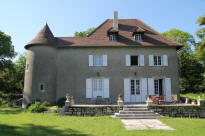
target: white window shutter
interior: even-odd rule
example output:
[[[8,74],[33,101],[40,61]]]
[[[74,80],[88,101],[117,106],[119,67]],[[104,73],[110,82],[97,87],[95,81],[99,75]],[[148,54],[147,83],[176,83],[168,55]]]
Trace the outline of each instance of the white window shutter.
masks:
[[[126,55],[126,66],[130,66],[130,55]]]
[[[92,98],[92,79],[88,78],[87,80],[86,78],[86,98]]]
[[[89,55],[89,66],[93,66],[93,55]]]
[[[129,78],[125,78],[124,81],[124,101],[126,102],[130,102],[130,79]]]
[[[109,98],[109,79],[108,78],[104,78],[104,91],[103,95],[104,93],[103,98]]]
[[[107,66],[107,55],[103,55],[103,66]]]
[[[163,55],[163,64],[164,66],[168,66],[168,59],[167,55]]]
[[[154,90],[154,78],[148,78],[148,94],[151,95],[155,95]]]
[[[139,55],[140,62],[139,60],[140,63],[139,64],[140,66],[144,66],[144,55]]]
[[[172,102],[171,93],[171,78],[165,78],[165,91],[166,95],[165,93],[166,97],[166,101],[168,102]]]
[[[149,66],[153,66],[154,64],[154,60],[153,55],[149,55]]]
[[[142,102],[145,102],[146,101],[147,91],[147,78],[142,78],[141,81],[141,92],[142,98]]]

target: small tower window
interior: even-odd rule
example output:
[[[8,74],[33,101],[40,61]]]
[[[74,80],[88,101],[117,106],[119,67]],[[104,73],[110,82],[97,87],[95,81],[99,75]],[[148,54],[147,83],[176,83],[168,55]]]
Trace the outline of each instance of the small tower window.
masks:
[[[40,84],[39,88],[41,92],[44,92],[45,91],[45,87],[44,83],[40,83]]]
[[[110,35],[109,36],[109,41],[113,42],[116,41],[116,35],[112,34]]]
[[[29,64],[26,64],[26,71],[30,70],[29,69]]]
[[[136,39],[134,40],[138,42],[142,41],[142,39],[141,34],[135,34],[134,39]]]

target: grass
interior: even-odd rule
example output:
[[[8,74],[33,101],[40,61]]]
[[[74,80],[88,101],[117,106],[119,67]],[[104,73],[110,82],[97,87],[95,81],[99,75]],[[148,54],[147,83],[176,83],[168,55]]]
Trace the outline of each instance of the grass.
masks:
[[[176,130],[172,131],[164,130],[145,130],[135,131],[137,130],[129,131],[125,130],[124,126],[119,119],[114,119],[110,117],[106,116],[102,117],[79,117],[63,116],[59,116],[55,114],[50,114],[32,113],[26,112],[20,109],[9,108],[5,106],[0,108],[0,136],[148,136],[191,136],[204,136],[205,134],[204,123],[205,125],[205,119],[200,119],[178,118],[158,118],[163,122],[168,125],[176,129]]]
[[[188,97],[192,99],[198,100],[198,96],[202,96],[201,97],[205,102],[205,93],[188,93],[186,94],[180,94],[181,97]]]

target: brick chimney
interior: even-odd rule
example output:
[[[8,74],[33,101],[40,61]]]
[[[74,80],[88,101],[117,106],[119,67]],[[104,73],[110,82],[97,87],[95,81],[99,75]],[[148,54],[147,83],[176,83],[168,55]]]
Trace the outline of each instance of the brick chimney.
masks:
[[[116,11],[114,11],[114,15],[113,24],[114,29],[118,30],[118,12]]]

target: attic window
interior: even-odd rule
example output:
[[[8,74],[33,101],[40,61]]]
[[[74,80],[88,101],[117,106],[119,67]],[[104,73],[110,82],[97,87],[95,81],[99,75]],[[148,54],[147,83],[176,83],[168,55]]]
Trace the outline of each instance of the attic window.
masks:
[[[142,40],[142,34],[135,34],[134,36],[134,40],[138,42],[141,42]]]
[[[115,34],[111,34],[110,36],[109,34],[109,41],[113,42],[116,41],[116,35]]]

